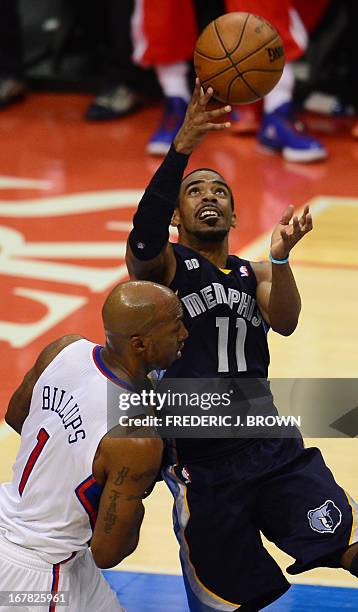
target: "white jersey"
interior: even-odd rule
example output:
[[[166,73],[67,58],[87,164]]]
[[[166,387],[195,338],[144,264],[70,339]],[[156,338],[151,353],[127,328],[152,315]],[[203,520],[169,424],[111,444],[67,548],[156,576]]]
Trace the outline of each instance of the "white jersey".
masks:
[[[87,548],[95,523],[101,490],[92,473],[93,459],[99,443],[108,430],[108,412],[107,399],[114,389],[117,393],[129,392],[108,380],[110,375],[100,358],[100,347],[86,340],[82,339],[67,346],[57,355],[40,376],[33,390],[29,414],[22,427],[20,447],[13,470],[13,482],[0,485],[0,531],[7,540],[20,546],[37,551],[44,560],[54,564],[62,561],[82,549]]]

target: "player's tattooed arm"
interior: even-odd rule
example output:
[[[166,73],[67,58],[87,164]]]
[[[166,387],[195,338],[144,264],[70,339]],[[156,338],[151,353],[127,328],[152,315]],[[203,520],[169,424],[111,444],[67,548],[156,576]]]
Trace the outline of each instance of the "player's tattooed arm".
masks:
[[[20,434],[22,429],[23,424],[29,412],[32,394],[35,384],[42,373],[59,352],[68,345],[78,340],[82,339],[82,336],[74,334],[63,336],[63,337],[55,341],[42,350],[33,367],[28,371],[20,385],[13,394],[10,400],[5,418],[6,423],[12,427],[16,432]]]
[[[134,551],[138,544],[140,527],[144,516],[144,507],[142,501],[146,492],[152,485],[160,469],[162,452],[162,442],[159,438],[127,439],[104,438],[101,443],[100,460],[102,464],[104,476],[104,486],[100,501],[98,515],[91,543],[91,547],[94,559],[97,565],[102,568],[113,567]],[[94,470],[94,475],[100,471],[97,466]]]
[[[114,481],[114,484],[119,487],[120,486],[123,484],[130,471],[129,467],[124,466],[123,468],[122,468],[118,471]]]

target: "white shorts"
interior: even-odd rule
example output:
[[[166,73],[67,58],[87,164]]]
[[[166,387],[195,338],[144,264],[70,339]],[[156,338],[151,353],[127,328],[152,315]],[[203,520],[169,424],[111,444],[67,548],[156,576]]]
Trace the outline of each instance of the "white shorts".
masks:
[[[69,605],[39,605],[33,606],[24,602],[21,606],[0,606],[1,612],[69,612],[126,612],[120,605],[116,595],[112,590],[95,564],[90,550],[81,551],[72,559],[64,563],[53,565],[39,558],[34,551],[13,544],[7,540],[0,533],[0,591],[14,591],[18,592],[31,591],[51,593],[56,591],[67,591],[69,595]]]

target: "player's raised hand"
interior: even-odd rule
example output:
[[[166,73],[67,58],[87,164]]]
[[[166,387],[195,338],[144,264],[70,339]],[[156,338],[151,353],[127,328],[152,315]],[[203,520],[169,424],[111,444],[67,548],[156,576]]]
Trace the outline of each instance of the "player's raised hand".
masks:
[[[207,110],[207,106],[213,95],[213,90],[210,86],[205,93],[201,87],[199,79],[196,79],[195,88],[182,125],[174,140],[174,144],[177,151],[181,153],[190,154],[193,150],[202,140],[208,132],[224,130],[230,127],[230,122],[226,121],[226,116],[231,110],[231,106],[227,105],[215,110]]]
[[[294,213],[294,205],[289,205],[285,210],[280,221],[274,229],[271,240],[271,254],[273,258],[281,260],[287,258],[291,250],[299,240],[313,229],[312,217],[309,211],[309,207],[305,206],[302,216],[299,219]]]

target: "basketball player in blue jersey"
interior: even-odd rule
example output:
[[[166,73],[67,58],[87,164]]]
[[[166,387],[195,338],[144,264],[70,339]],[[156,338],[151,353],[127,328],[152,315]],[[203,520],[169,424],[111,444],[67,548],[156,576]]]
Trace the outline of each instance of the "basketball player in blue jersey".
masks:
[[[34,610],[33,604],[47,602],[47,610],[53,612],[62,602],[63,592],[69,591],[69,600],[65,609],[71,612],[111,612],[124,610],[97,567],[113,567],[136,548],[144,512],[142,497],[155,479],[161,466],[162,442],[159,438],[123,438],[109,424],[107,397],[114,396],[119,403],[133,391],[135,383],[143,381],[148,372],[156,368],[167,368],[179,357],[187,332],[182,321],[182,308],[178,299],[168,288],[148,282],[130,282],[114,287],[103,306],[103,319],[107,344],[102,347],[76,335],[65,336],[46,347],[11,399],[5,420],[21,435],[20,449],[15,462],[12,482],[0,485],[0,592],[37,592],[46,599],[36,599],[26,595],[19,608],[11,601],[1,600],[2,611]],[[117,417],[122,416],[116,403]]]
[[[318,449],[305,449],[300,437],[294,439],[177,439],[169,452],[169,459],[163,473],[175,499],[174,519],[190,612],[235,611],[256,612],[278,598],[290,587],[278,566],[262,545],[259,531],[296,560],[288,572],[295,574],[318,566],[343,567],[358,576],[358,533],[355,520],[358,507],[335,482]],[[156,280],[176,291],[183,305],[184,321],[189,333],[181,359],[170,367],[165,375],[171,378],[267,378],[269,362],[267,334],[269,328],[285,336],[295,331],[301,308],[300,297],[289,263],[290,250],[312,229],[312,220],[307,206],[300,218],[296,217],[292,206],[288,206],[272,234],[270,261],[255,263],[228,254],[228,233],[236,223],[232,191],[220,173],[206,168],[199,169],[182,178],[189,156],[207,132],[221,130],[229,126],[225,118],[231,107],[210,111],[205,108],[213,93],[210,88],[204,94],[198,81],[183,124],[167,156],[147,187],[133,220],[133,229],[128,239],[127,264],[131,278]],[[179,244],[168,243],[170,223],[178,228]]]

